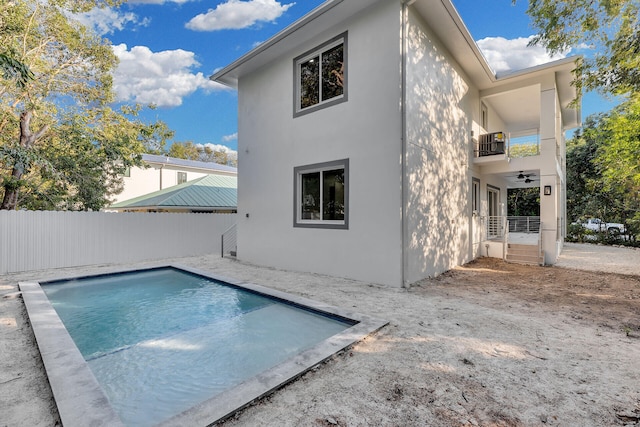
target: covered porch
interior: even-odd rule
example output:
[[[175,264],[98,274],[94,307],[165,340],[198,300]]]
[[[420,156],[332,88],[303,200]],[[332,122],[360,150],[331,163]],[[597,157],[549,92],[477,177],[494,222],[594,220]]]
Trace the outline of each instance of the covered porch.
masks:
[[[485,256],[504,259],[505,261],[526,264],[545,265],[545,261],[542,240],[543,239],[540,216],[495,216],[487,218],[486,240],[484,242]]]
[[[580,111],[570,105],[575,96],[575,88],[571,86],[573,62],[562,61],[541,68],[540,72],[513,74],[499,78],[504,84],[480,92],[481,112],[479,128],[473,139],[473,169],[479,173],[475,178],[482,201],[476,214],[475,226],[481,230],[482,237],[478,248],[479,255],[522,261],[526,258],[536,264],[554,264],[562,249],[566,230],[566,174],[565,131],[580,125]],[[530,189],[529,198],[535,201],[535,209],[521,213],[509,206],[508,193],[518,189]]]

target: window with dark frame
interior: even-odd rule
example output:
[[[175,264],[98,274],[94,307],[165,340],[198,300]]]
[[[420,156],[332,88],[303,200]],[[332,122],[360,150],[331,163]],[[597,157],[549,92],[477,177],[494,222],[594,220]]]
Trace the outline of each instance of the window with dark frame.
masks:
[[[294,188],[295,194],[294,211],[294,226],[299,227],[334,228],[348,228],[348,159],[338,161],[298,167],[294,168]]]
[[[331,105],[346,101],[346,56],[347,34],[344,33],[317,48],[298,57],[294,61],[295,89],[294,93],[295,99],[294,116],[301,115]]]
[[[480,180],[476,178],[472,178],[472,213],[477,214],[479,213],[480,201]]]
[[[487,131],[488,127],[488,110],[487,106],[483,103],[481,103],[481,125],[484,130]]]

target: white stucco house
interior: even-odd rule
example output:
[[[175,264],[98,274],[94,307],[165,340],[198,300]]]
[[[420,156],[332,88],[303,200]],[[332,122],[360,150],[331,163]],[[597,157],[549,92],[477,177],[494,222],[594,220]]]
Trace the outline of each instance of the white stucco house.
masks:
[[[504,243],[507,189],[533,186],[540,189],[539,245],[546,263],[554,263],[562,247],[565,230],[565,131],[580,125],[580,110],[568,106],[577,95],[571,83],[575,57],[500,76],[493,73],[450,0],[330,0],[214,75],[211,79],[238,89],[238,147],[239,151],[237,257],[259,265],[340,276],[393,286],[406,286],[481,256],[501,256],[510,246]],[[534,152],[527,158],[515,158],[515,145],[523,140],[532,144]]]
[[[128,169],[123,177],[123,191],[115,196],[112,204],[116,204],[187,182],[210,175],[237,177],[237,171],[235,167],[214,163],[181,159],[159,155],[143,154],[142,159],[145,167],[132,167]]]

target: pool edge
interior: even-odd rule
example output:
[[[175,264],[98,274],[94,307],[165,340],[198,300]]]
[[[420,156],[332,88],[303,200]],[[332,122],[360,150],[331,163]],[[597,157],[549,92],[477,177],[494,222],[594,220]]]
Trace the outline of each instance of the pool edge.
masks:
[[[36,340],[62,424],[66,427],[83,426],[124,426],[86,362],[65,328],[38,282],[19,282],[19,287]]]
[[[275,392],[279,389],[292,382],[338,353],[354,345],[387,325],[388,321],[369,316],[289,293],[247,282],[240,281],[183,265],[175,264],[172,267],[221,281],[303,307],[355,322],[351,327],[322,341],[310,348],[222,393],[211,398],[159,424],[158,427],[193,425],[211,426],[226,419],[262,398]]]
[[[159,267],[139,268],[103,273],[97,275],[146,270],[158,268],[172,268],[199,275],[243,289],[277,299],[287,303],[356,323],[345,330],[224,392],[194,406],[162,422],[158,426],[210,425],[220,422],[265,396],[275,392],[341,351],[353,345],[385,326],[388,322],[289,293],[219,275],[199,269],[179,264],[168,264]],[[124,426],[95,377],[39,284],[62,279],[19,282],[29,318],[63,425],[69,427],[92,425],[97,427],[106,426]],[[71,280],[79,277],[70,277],[66,280]]]

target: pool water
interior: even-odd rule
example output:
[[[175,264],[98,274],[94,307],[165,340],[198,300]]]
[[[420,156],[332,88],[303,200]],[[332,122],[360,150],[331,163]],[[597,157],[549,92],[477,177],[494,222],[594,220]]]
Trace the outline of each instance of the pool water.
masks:
[[[121,419],[126,425],[149,426],[157,424],[278,364],[321,341],[349,328],[353,323],[307,310],[255,293],[173,268],[163,268],[65,281],[43,283],[42,287]]]

